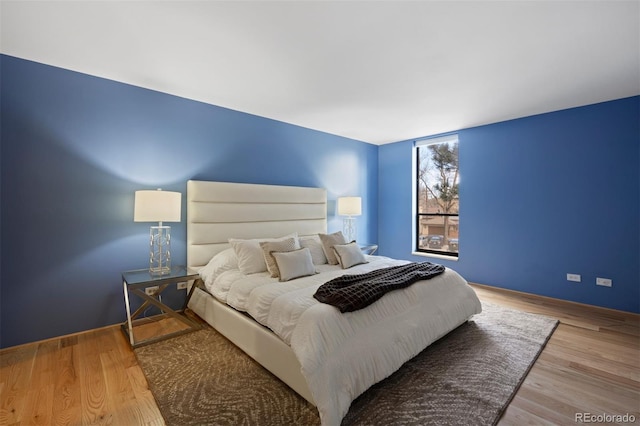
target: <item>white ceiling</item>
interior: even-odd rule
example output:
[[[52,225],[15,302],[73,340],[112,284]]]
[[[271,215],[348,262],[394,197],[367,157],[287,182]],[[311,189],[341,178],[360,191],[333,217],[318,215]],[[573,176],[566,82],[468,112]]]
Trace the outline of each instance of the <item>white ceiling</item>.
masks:
[[[382,144],[640,94],[640,1],[379,1],[1,1],[1,53],[115,80],[371,143]]]

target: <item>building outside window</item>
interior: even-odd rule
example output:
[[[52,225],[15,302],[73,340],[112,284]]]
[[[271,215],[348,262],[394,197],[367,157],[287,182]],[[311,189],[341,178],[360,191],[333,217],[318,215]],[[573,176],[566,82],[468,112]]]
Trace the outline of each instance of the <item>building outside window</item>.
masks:
[[[458,257],[460,239],[459,230],[459,178],[458,139],[457,135],[450,135],[436,138],[419,140],[415,143],[416,156],[415,187],[416,200],[415,205],[415,251],[420,252],[437,254]]]

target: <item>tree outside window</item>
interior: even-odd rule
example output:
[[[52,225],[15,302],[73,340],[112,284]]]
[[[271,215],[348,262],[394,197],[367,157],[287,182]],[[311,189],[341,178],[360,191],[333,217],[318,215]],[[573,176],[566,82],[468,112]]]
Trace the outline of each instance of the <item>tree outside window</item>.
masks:
[[[421,252],[458,256],[459,248],[459,176],[458,143],[457,135],[422,140],[416,142],[417,159],[416,176],[416,221],[416,251]]]

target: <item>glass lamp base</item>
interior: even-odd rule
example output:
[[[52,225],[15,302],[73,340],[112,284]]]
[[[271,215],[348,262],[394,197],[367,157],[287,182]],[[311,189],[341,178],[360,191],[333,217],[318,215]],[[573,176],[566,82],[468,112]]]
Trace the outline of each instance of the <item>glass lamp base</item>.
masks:
[[[169,267],[155,268],[151,268],[151,266],[149,269],[149,273],[153,276],[158,276],[167,275],[171,273],[171,268]]]
[[[343,233],[347,242],[355,241],[357,233],[356,228],[355,219],[350,216],[343,219]]]
[[[150,229],[150,248],[149,273],[154,276],[165,275],[171,272],[170,234],[170,226],[152,226]]]

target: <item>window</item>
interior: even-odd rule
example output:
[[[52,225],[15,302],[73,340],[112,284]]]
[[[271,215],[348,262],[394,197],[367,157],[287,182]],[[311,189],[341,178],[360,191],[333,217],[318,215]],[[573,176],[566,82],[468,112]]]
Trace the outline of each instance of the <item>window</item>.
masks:
[[[459,245],[459,184],[458,138],[456,134],[432,139],[418,140],[415,144],[416,155],[415,188],[416,200],[415,252],[432,253],[457,257]]]

